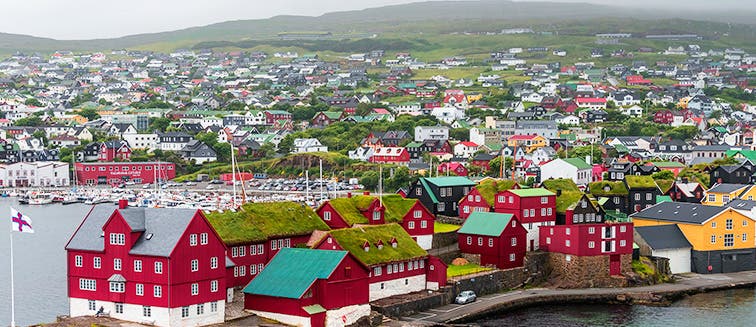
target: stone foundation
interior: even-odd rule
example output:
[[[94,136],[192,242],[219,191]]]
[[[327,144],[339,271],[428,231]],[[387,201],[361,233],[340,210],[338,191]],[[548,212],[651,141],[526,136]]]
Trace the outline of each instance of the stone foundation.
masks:
[[[610,276],[610,260],[609,256],[577,256],[558,253],[549,253],[548,260],[548,266],[552,269],[549,275],[548,282],[553,286],[563,288],[582,288],[605,287],[623,287],[627,286],[627,280],[626,276],[632,273],[632,254],[624,254],[620,256],[621,275],[615,276]]]

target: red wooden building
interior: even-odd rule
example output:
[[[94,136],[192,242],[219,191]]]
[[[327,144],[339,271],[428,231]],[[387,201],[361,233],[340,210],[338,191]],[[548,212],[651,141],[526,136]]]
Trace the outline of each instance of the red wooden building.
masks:
[[[539,227],[554,225],[556,221],[556,194],[543,188],[532,188],[530,189],[519,189],[507,190],[497,193],[495,197],[494,211],[501,213],[509,213],[515,215],[517,219],[528,231],[527,239],[528,243],[528,250],[533,251],[539,248]]]
[[[406,148],[402,147],[382,147],[380,148],[376,148],[373,155],[369,160],[370,162],[377,163],[381,163],[403,165],[409,165],[410,159],[410,155]]]
[[[266,123],[268,125],[273,125],[278,122],[280,123],[282,121],[291,122],[292,118],[292,114],[286,111],[280,110],[267,110],[262,113],[265,115]]]
[[[67,244],[68,292],[71,316],[81,316],[94,315],[99,309],[117,319],[164,326],[180,326],[222,323],[224,319],[226,292],[225,270],[226,248],[201,211],[189,209],[128,208],[123,199],[117,209],[103,205],[93,207]]]
[[[116,160],[126,161],[130,160],[131,152],[132,152],[127,142],[123,141],[110,141],[101,143],[98,159],[98,161],[103,162],[110,162]]]
[[[665,110],[660,110],[655,113],[654,114],[654,122],[660,124],[670,124],[673,122],[674,118],[674,114],[671,110],[667,109],[663,109]]]
[[[174,163],[156,162],[97,162],[93,163],[75,163],[75,169],[76,179],[79,185],[99,185],[106,184],[115,185],[130,181],[140,184],[153,183],[157,180],[162,181],[170,180],[174,178],[176,173]]]
[[[435,216],[416,199],[408,199],[396,194],[385,195],[380,197],[366,195],[353,197],[350,193],[347,198],[338,198],[327,201],[317,208],[316,212],[331,229],[349,228],[357,224],[363,225],[368,224],[373,225],[391,223],[397,223],[425,250],[430,249],[432,245]]]
[[[400,294],[405,294],[429,289],[436,290],[446,284],[446,265],[439,260],[433,259],[397,224],[386,224],[384,225],[362,226],[358,228],[349,228],[334,230],[324,235],[313,235],[316,239],[311,241],[313,248],[328,250],[346,250],[370,270],[369,283],[369,300],[371,301]]]
[[[508,214],[485,212],[475,212],[470,215],[457,233],[459,248],[462,253],[480,255],[480,264],[484,266],[493,265],[500,269],[506,269],[524,266],[523,262],[526,251],[526,241],[527,231],[512,214]]]
[[[461,163],[457,162],[446,162],[438,165],[438,173],[444,175],[448,173],[458,176],[467,176],[468,172],[467,168]]]
[[[565,213],[565,220],[563,224],[552,226],[540,226],[540,246],[542,250],[576,256],[607,256],[609,260],[609,268],[608,275],[619,275],[622,271],[622,256],[626,255],[625,262],[629,264],[628,256],[632,254],[633,246],[633,224],[629,220],[623,219],[613,221],[607,218],[607,215],[597,202],[584,194],[580,199],[568,208]]]
[[[293,247],[306,244],[314,230],[326,231],[330,229],[324,224],[310,207],[291,202],[277,202],[275,203],[246,203],[239,211],[232,213],[212,213],[208,215],[208,219],[229,249],[229,256],[234,265],[227,270],[227,284],[231,287],[237,287],[246,285],[265,269],[268,263],[280,249]]]
[[[471,189],[469,193],[460,200],[458,208],[459,208],[459,217],[465,219],[473,212],[488,212],[493,211],[495,201],[494,201],[496,194],[511,189],[519,189],[519,185],[513,181],[489,178],[480,181],[478,185]]]
[[[318,327],[323,326],[342,326],[355,324],[360,318],[370,315],[368,280],[369,271],[346,251],[338,251],[284,248],[270,262],[267,268],[244,288],[245,298],[244,307],[258,316],[278,321],[289,325]]]

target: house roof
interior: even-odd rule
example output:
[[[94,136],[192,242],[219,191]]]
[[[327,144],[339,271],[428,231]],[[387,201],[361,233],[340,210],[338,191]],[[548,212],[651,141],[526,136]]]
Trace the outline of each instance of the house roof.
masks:
[[[651,176],[647,176],[625,175],[625,181],[627,185],[628,189],[651,188],[658,188],[657,184]]]
[[[317,279],[327,279],[334,271],[347,255],[347,251],[324,250],[293,248],[282,248],[256,277],[243,289],[243,293],[297,299],[301,298]]]
[[[380,200],[386,209],[384,215],[385,221],[388,223],[401,222],[405,216],[409,211],[418,201],[417,199],[404,198],[397,194],[388,194],[380,197],[374,196],[365,196],[361,195],[348,198],[337,198],[329,201],[334,208],[350,225],[357,224],[369,224],[368,219],[361,212],[367,209],[373,201]]]
[[[635,227],[635,230],[650,247],[655,250],[668,249],[691,248],[692,246],[686,238],[678,226],[674,224],[668,225]]]
[[[674,202],[662,202],[631,215],[632,218],[636,218],[676,222],[688,224],[702,224],[708,220],[715,217],[725,210],[729,210],[729,208],[716,206],[709,206],[696,203]]]
[[[592,169],[592,165],[589,165],[584,159],[578,158],[568,158],[564,159],[560,159],[571,165],[576,167],[578,169]]]
[[[361,226],[330,231],[330,234],[342,248],[348,251],[359,261],[368,266],[383,263],[402,261],[425,257],[427,256],[427,252],[420,247],[399,224],[390,224],[367,226]],[[394,248],[390,243],[391,239],[396,239],[398,247]],[[364,250],[363,246],[365,242],[369,243],[370,247],[368,251]],[[379,250],[376,244],[380,241],[383,243],[383,248]]]
[[[459,234],[466,234],[490,236],[499,236],[506,228],[513,216],[512,214],[497,213],[491,212],[473,212],[465,221],[462,227],[456,232]]]
[[[516,182],[511,180],[504,180],[488,178],[481,181],[476,187],[476,188],[481,195],[486,201],[489,205],[493,206],[496,194],[502,191],[512,189],[516,184]]]
[[[739,199],[735,199],[724,205],[726,206],[734,209],[741,210],[752,210],[755,206],[756,208],[756,201]]]
[[[630,192],[622,181],[614,181],[616,182],[608,181],[600,181],[600,182],[589,183],[589,189],[591,193],[596,196],[605,196],[622,195],[626,195]]]
[[[214,212],[206,216],[226,245],[233,245],[251,242],[260,242],[272,237],[308,235],[315,230],[329,230],[329,228],[309,206],[291,202],[261,203],[248,203],[242,206],[241,210],[234,212],[228,211],[221,213]]]
[[[475,182],[474,182],[469,179],[465,177],[453,176],[446,177],[442,177],[422,178],[420,179],[426,181],[439,187],[444,187],[465,186],[475,186]]]
[[[749,186],[750,185],[742,184],[738,184],[722,183],[724,184],[720,184],[716,185],[707,191],[707,193],[720,193],[729,194],[738,191],[742,190]]]
[[[516,189],[510,190],[508,191],[521,197],[525,197],[546,196],[552,196],[556,194],[544,188],[530,188],[528,189]]]
[[[137,208],[115,209],[111,206],[105,205],[98,205],[93,207],[67,245],[66,250],[104,251],[104,239],[101,235],[105,224],[117,210],[133,231],[143,232],[131,248],[129,253],[133,255],[142,255],[164,257],[169,257],[174,248],[198,210],[194,209],[156,208]]]
[[[576,184],[572,179],[564,178],[559,179],[550,179],[542,181],[542,186],[550,191],[555,192],[558,190],[567,191],[581,191]]]

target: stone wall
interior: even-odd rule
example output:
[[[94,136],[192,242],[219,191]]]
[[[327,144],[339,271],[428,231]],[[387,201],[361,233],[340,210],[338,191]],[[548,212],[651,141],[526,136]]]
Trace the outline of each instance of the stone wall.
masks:
[[[465,219],[458,217],[453,217],[441,215],[437,215],[436,217],[436,221],[443,223],[449,224],[460,225],[460,226],[464,224]]]
[[[452,302],[451,293],[447,288],[443,288],[437,292],[424,291],[402,295],[371,302],[371,306],[372,310],[388,317],[399,317],[411,315],[415,313],[427,310],[431,308],[443,306]]]
[[[548,282],[553,286],[563,288],[583,288],[606,287],[623,287],[627,286],[627,279],[623,276],[610,276],[609,271],[610,261],[608,256],[577,256],[558,253],[549,253],[549,264],[551,271]],[[621,256],[621,274],[626,275],[632,273],[632,254],[625,254]]]
[[[437,248],[441,248],[452,245],[458,242],[458,237],[456,231],[452,232],[444,233],[436,233],[433,237],[432,248],[436,249]]]
[[[657,273],[658,274],[664,276],[670,276],[672,275],[669,263],[669,259],[664,257],[658,257],[651,256],[647,257],[651,262]]]

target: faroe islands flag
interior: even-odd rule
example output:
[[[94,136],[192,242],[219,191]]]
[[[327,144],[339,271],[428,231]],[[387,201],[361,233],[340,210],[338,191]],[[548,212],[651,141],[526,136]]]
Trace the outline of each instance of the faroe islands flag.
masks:
[[[12,218],[11,230],[24,233],[34,233],[32,226],[32,220],[27,216],[25,216],[15,209],[11,207],[11,220]]]

